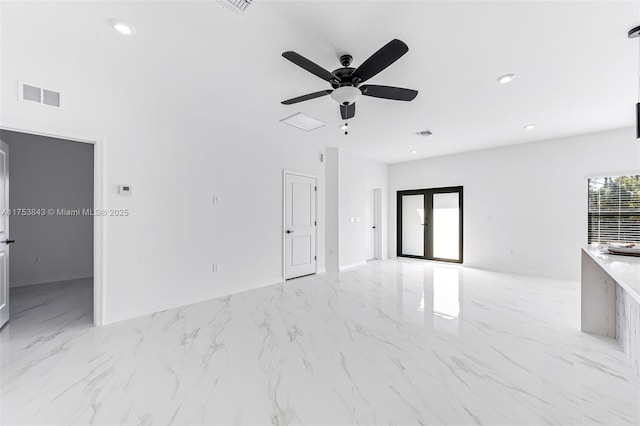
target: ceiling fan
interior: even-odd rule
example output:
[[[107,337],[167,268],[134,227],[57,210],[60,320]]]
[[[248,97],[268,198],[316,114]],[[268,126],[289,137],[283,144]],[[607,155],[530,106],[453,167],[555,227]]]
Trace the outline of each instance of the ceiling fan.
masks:
[[[361,85],[382,71],[392,64],[409,51],[407,44],[395,38],[376,52],[357,68],[350,67],[353,57],[347,54],[340,56],[340,62],[342,67],[330,72],[295,52],[291,51],[284,52],[282,56],[297,65],[331,84],[332,89],[324,90],[282,101],[285,106],[329,95],[339,104],[342,119],[346,120],[355,117],[355,103],[361,95],[386,99],[405,101],[412,101],[417,96],[418,92],[414,90],[389,86],[371,85]]]

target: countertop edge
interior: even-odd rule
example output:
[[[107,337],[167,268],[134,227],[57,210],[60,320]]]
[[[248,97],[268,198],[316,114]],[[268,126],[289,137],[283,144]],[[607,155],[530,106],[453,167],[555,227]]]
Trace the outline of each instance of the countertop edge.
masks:
[[[640,276],[638,276],[638,282],[636,283],[637,289],[625,280],[625,278],[620,276],[618,272],[611,268],[605,261],[611,256],[615,256],[615,262],[626,263],[630,265],[640,265],[640,257],[620,256],[603,253],[599,249],[583,246],[582,251],[586,253],[591,258],[629,294],[640,304]]]

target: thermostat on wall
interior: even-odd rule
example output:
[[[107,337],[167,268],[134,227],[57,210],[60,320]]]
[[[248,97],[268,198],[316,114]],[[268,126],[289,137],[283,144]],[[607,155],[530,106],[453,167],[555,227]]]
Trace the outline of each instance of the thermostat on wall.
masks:
[[[122,195],[128,195],[128,196],[132,195],[132,186],[128,185],[119,185],[119,194]]]

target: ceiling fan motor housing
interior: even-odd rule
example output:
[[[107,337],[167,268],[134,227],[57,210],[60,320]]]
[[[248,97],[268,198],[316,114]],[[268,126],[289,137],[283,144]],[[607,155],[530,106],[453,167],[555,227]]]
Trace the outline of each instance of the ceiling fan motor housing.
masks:
[[[332,99],[341,105],[347,106],[352,104],[361,96],[362,92],[357,88],[358,84],[354,82],[353,73],[355,68],[348,67],[350,66],[352,59],[351,55],[342,55],[339,60],[344,67],[333,71],[332,74],[336,76],[336,80],[331,82],[332,86],[334,90],[331,94]]]
[[[352,75],[356,68],[347,67],[343,67],[345,68],[340,68],[333,71],[332,74],[337,78],[329,82],[335,90],[336,89],[342,86],[348,85],[352,85],[357,87],[353,80]]]

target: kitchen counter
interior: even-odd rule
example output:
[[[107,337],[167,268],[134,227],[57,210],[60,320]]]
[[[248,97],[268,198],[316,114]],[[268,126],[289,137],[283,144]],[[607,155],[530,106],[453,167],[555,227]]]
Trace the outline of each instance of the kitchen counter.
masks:
[[[640,372],[640,257],[613,255],[592,247],[583,247],[582,252],[581,302],[581,327],[582,331],[615,338],[619,341],[625,353],[629,355],[637,373]]]

